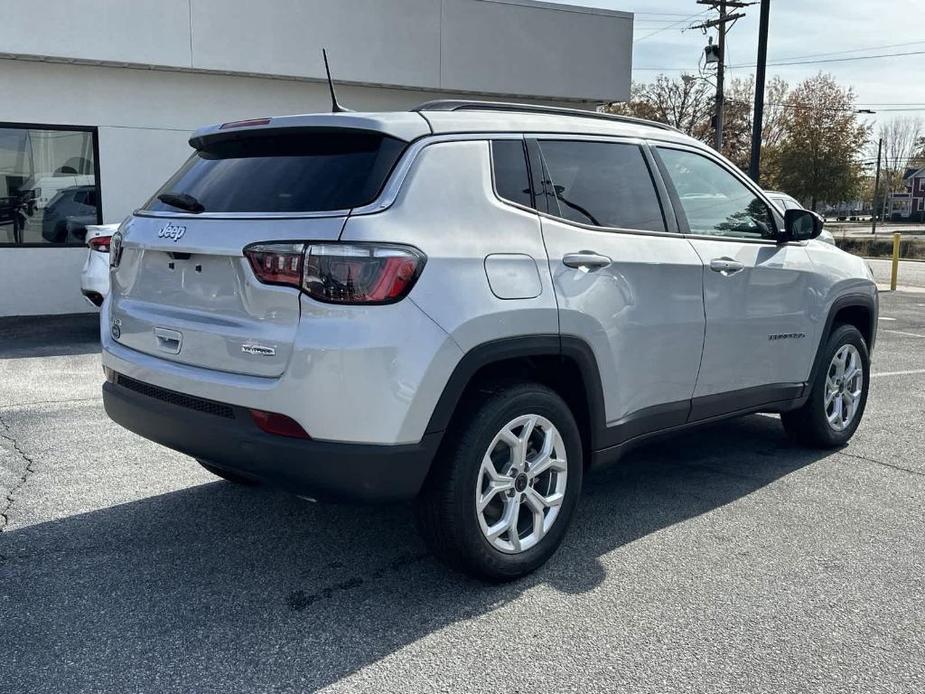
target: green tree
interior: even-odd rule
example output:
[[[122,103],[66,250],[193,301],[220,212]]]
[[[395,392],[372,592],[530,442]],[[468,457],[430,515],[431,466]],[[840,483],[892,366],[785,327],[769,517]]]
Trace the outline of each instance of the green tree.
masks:
[[[841,88],[830,75],[821,73],[805,80],[792,91],[785,100],[784,135],[776,153],[777,183],[784,190],[802,200],[810,200],[812,209],[821,201],[833,203],[856,198],[861,192],[863,173],[860,159],[869,135],[869,126],[861,123],[855,111],[855,98],[852,88]]]

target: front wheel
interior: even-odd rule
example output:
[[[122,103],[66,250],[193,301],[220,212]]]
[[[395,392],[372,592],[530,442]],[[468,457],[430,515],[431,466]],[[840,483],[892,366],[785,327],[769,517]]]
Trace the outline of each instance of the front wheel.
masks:
[[[863,337],[856,327],[849,325],[840,325],[830,335],[821,358],[821,367],[813,380],[811,393],[806,403],[799,409],[782,413],[781,419],[787,433],[802,444],[818,448],[833,448],[846,444],[858,427],[866,406],[869,383],[869,354]]]
[[[493,392],[481,403],[470,405],[455,419],[443,450],[447,456],[438,456],[418,504],[418,526],[430,550],[445,563],[477,577],[494,581],[513,580],[538,568],[555,552],[563,538],[580,495],[583,467],[580,434],[568,406],[555,392],[542,385],[529,383],[506,387]]]

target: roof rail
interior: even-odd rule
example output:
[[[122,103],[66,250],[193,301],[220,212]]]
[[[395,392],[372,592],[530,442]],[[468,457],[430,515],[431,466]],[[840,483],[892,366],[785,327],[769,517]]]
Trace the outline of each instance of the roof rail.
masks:
[[[571,108],[529,104],[468,100],[454,100],[447,99],[429,101],[410,109],[415,112],[432,111],[452,111],[473,110],[535,113],[590,118],[628,123],[658,128],[678,132],[676,128],[666,124],[635,117]]]

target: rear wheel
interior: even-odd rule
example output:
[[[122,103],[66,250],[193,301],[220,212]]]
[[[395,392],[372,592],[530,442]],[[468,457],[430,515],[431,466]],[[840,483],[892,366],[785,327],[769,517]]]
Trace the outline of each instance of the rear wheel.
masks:
[[[555,392],[539,384],[519,384],[493,392],[482,402],[468,407],[452,426],[459,430],[448,432],[448,439],[428,481],[418,504],[418,526],[431,551],[447,564],[472,575],[494,581],[508,581],[524,575],[541,566],[555,552],[564,537],[580,493],[583,468],[580,435],[572,414],[563,400]]]
[[[197,459],[197,462],[208,471],[224,480],[245,486],[255,486],[259,484],[258,480],[216,466],[204,460]]]
[[[781,419],[786,431],[795,439],[805,445],[821,448],[837,447],[846,444],[859,426],[866,404],[869,381],[869,357],[866,344],[860,332],[853,325],[840,325],[831,334],[824,348],[820,368],[813,381],[811,393],[806,403],[799,409],[782,413]]]

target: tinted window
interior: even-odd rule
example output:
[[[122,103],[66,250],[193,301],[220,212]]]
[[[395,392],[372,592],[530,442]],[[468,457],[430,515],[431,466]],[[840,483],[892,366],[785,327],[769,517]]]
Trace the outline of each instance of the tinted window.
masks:
[[[39,244],[60,245],[83,244],[83,238],[74,231],[88,224],[102,223],[102,216],[96,192],[96,134],[94,130],[63,127],[22,127],[10,125],[0,127],[0,245]]]
[[[529,177],[523,140],[498,140],[492,142],[492,157],[496,190],[499,196],[507,200],[529,207],[533,206],[530,188]]]
[[[190,195],[203,206],[205,212],[309,212],[346,209],[367,204],[374,201],[406,143],[382,135],[302,131],[284,134],[269,134],[215,142],[196,152],[158,192]],[[159,201],[156,194],[145,208],[150,210],[177,211],[175,207]]]
[[[665,225],[653,181],[641,150],[637,145],[583,141],[558,141],[544,140],[540,144],[559,207],[559,216],[572,221],[599,226],[658,231],[665,231]]]
[[[659,152],[677,192],[691,232],[695,234],[752,238],[772,238],[775,233],[771,213],[766,204],[753,194],[749,188],[731,173],[709,159],[693,152],[664,148],[659,148]]]

